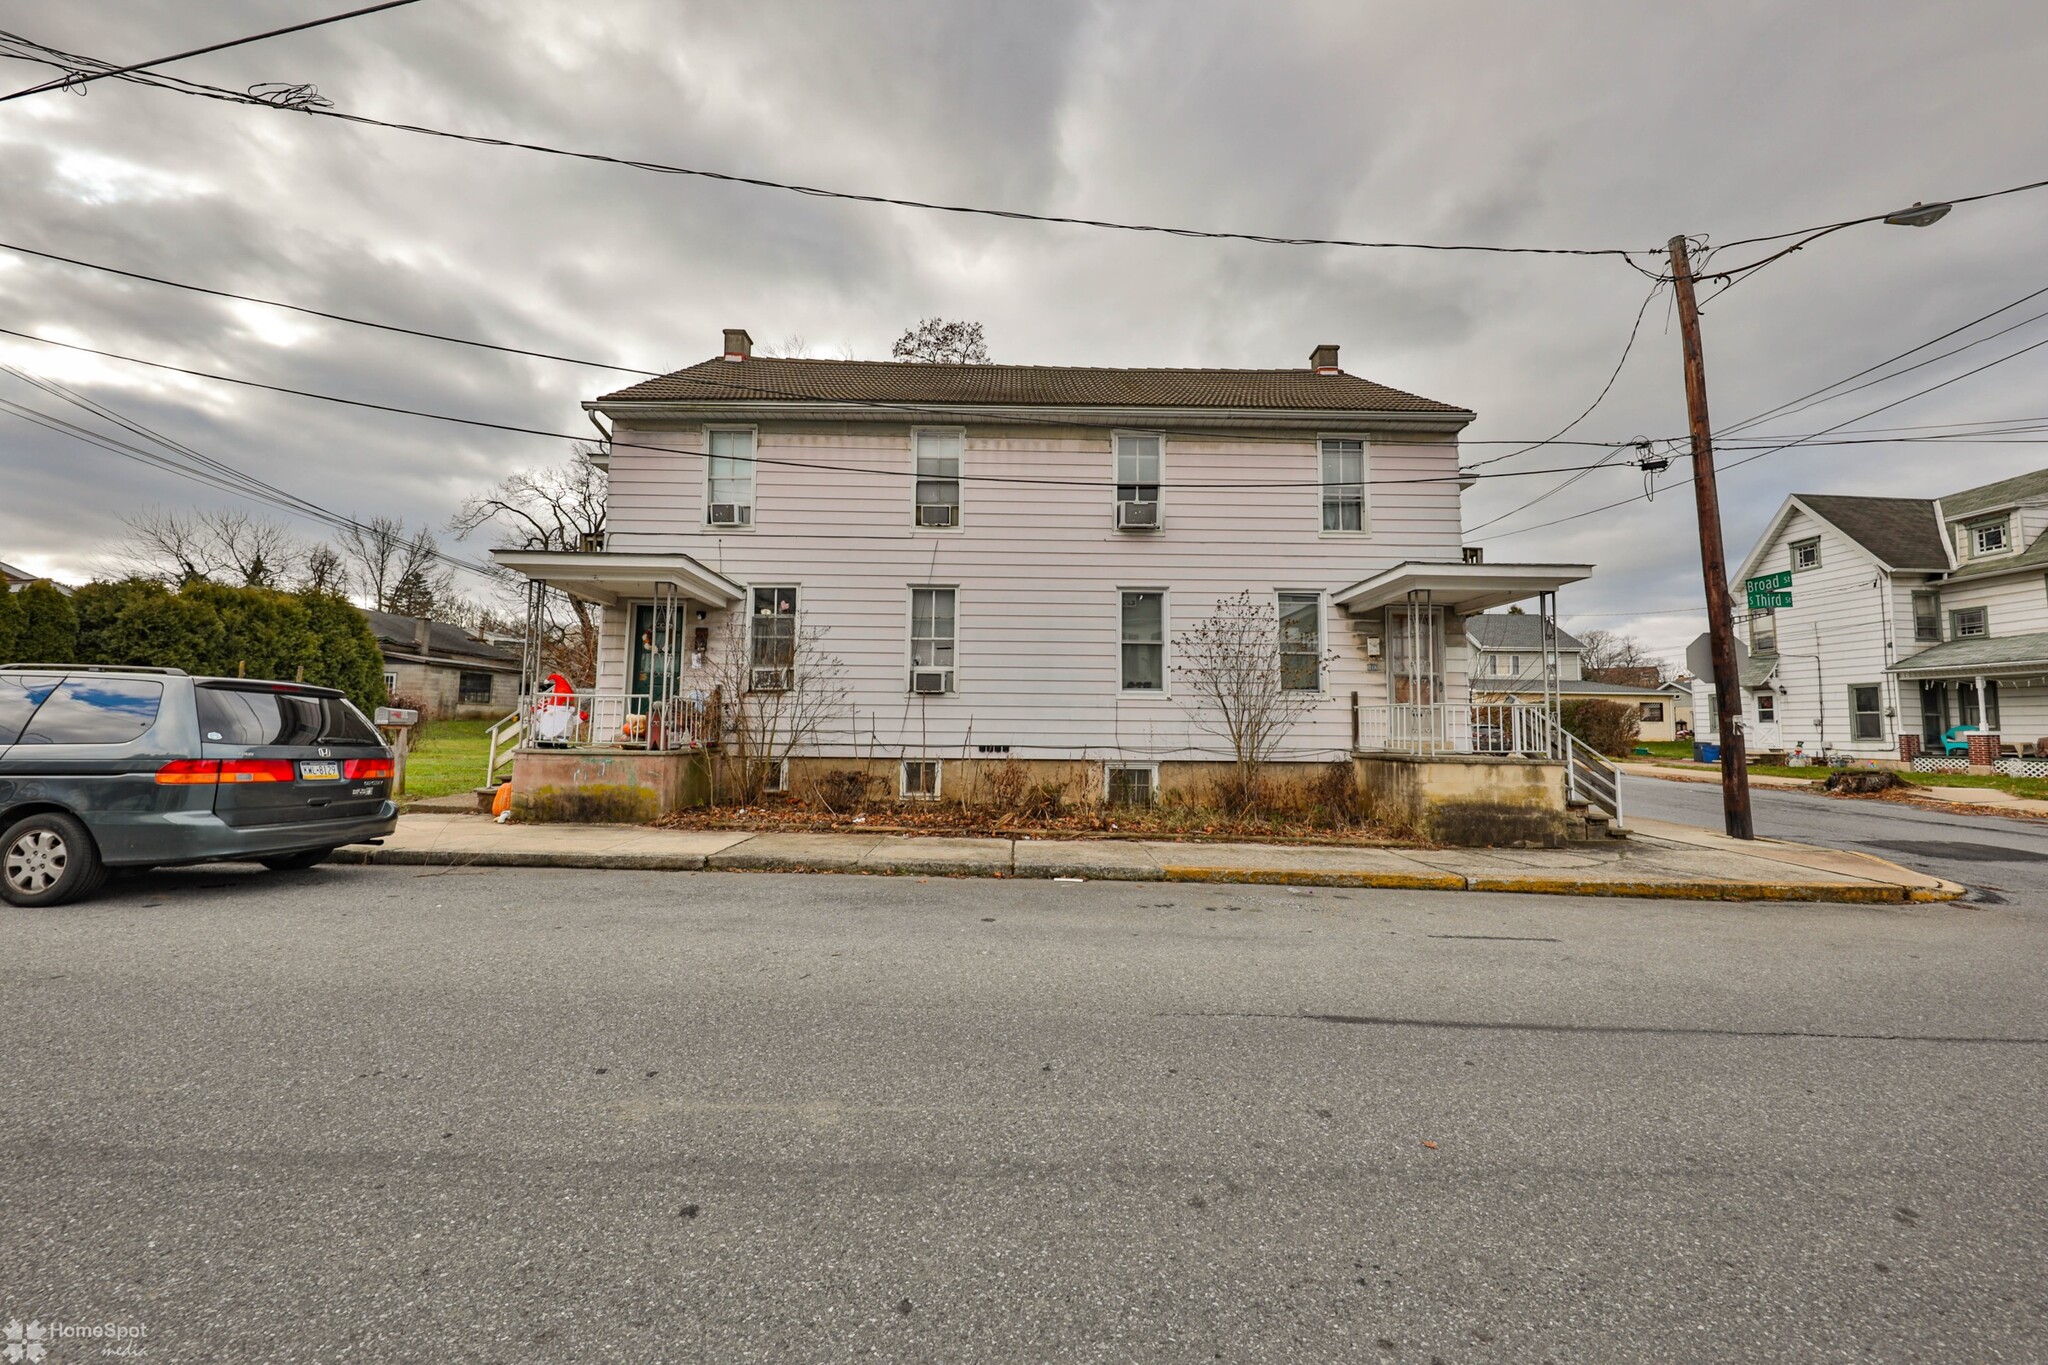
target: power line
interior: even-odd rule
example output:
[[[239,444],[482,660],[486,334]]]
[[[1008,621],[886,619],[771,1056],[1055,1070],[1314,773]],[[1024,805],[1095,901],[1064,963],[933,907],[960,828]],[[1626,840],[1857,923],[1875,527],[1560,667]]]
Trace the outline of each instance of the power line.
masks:
[[[385,2],[352,11],[194,49],[125,66],[89,72],[78,72],[0,97],[0,103],[59,88],[75,91],[93,81],[110,77],[125,77],[136,72],[192,57],[327,25],[376,12],[415,3],[417,0],[385,0]]]
[[[202,379],[374,411],[503,432],[577,442],[588,438],[566,433],[404,407],[283,386],[146,359],[0,327],[1,335]],[[1116,487],[1115,478],[1084,480],[1022,475],[972,474],[963,471],[959,478],[965,482],[1095,488]],[[872,476],[916,478],[915,470],[874,469],[756,455],[748,457],[755,464]],[[1448,475],[1369,481],[1375,486],[1466,482],[1474,479],[1515,477],[1563,472],[1584,466],[1474,474],[1461,471]],[[1159,485],[1168,489],[1261,489],[1323,486],[1326,480],[1207,481]],[[672,447],[613,440],[607,443],[614,449],[643,449],[671,455],[703,453],[679,451]],[[715,387],[731,387],[722,381],[699,381]],[[1054,424],[1072,427],[1070,420]]]
[[[418,135],[612,165],[654,173],[698,178],[816,197],[934,212],[1197,239],[1239,241],[1264,245],[1619,258],[1634,266],[1633,256],[1654,256],[1658,253],[1617,248],[1575,248],[1326,238],[1217,230],[947,203],[785,182],[759,177],[454,131],[305,106],[295,111]],[[256,95],[174,77],[134,73],[119,78],[155,88],[239,104],[277,108],[279,104]],[[0,29],[0,37],[49,56],[15,55],[56,65],[95,69],[106,64]],[[100,76],[118,74],[112,70],[98,70]]]
[[[1594,411],[1612,390],[1632,350],[1648,307],[1663,287],[1663,281],[1654,282],[1637,311],[1620,356],[1605,384],[1588,406],[1550,438],[1525,446],[1519,450],[1478,462],[1468,467],[1473,469],[1514,458],[1544,445],[1556,443]]]

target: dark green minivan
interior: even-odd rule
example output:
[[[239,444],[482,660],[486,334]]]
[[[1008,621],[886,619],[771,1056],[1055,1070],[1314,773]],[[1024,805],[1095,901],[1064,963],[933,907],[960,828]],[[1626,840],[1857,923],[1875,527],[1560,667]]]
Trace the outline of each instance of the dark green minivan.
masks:
[[[18,906],[51,906],[93,893],[111,870],[224,860],[254,860],[276,871],[309,868],[342,845],[377,840],[395,829],[397,809],[390,797],[394,758],[374,727],[338,690],[290,683],[190,676],[174,669],[19,664],[0,667],[0,896]]]

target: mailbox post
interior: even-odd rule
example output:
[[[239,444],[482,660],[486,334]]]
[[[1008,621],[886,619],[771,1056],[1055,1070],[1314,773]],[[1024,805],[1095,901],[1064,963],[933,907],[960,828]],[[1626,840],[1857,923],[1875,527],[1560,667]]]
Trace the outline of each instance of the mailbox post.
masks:
[[[392,792],[393,797],[404,794],[405,788],[410,733],[419,721],[419,711],[411,708],[380,707],[375,710],[374,722],[394,751],[394,774]]]

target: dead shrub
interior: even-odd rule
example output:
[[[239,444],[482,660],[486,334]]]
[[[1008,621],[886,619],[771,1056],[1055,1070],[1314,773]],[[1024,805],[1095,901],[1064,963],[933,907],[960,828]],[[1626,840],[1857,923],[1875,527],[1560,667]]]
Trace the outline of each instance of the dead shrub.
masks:
[[[867,806],[874,797],[881,779],[860,769],[833,769],[818,775],[812,782],[813,794],[818,803],[831,812],[857,811]]]
[[[982,785],[988,805],[1000,812],[1015,813],[1020,811],[1023,798],[1030,784],[1027,770],[1013,755],[1004,758],[1001,763],[982,768]]]
[[[1031,784],[1022,793],[1018,813],[1030,819],[1048,819],[1059,817],[1067,801],[1067,789],[1064,781],[1050,780]]]

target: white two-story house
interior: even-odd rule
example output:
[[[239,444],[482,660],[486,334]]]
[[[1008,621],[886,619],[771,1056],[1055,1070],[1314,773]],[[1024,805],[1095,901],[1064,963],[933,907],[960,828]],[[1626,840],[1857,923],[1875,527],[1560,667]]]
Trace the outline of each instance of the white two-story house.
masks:
[[[1791,606],[1743,614],[1747,648],[1742,681],[1749,750],[1790,748],[1865,756],[1968,755],[1970,732],[1978,733],[1980,763],[1990,742],[2014,758],[2048,750],[2048,469],[1930,499],[1798,494],[1787,499],[1732,579],[1739,612],[1745,581],[1782,571],[1790,575]],[[1719,738],[1710,682],[1702,679],[1695,692],[1702,737]]]
[[[1306,367],[1275,369],[1167,369],[844,361],[756,357],[746,331],[728,330],[720,355],[585,404],[608,428],[609,499],[604,544],[570,552],[499,552],[508,568],[604,607],[599,675],[592,695],[538,716],[535,733],[600,744],[701,742],[688,724],[663,723],[663,693],[699,706],[714,688],[803,689],[828,669],[837,702],[791,763],[889,762],[903,796],[932,796],[992,758],[1061,765],[1121,792],[1154,791],[1232,754],[1179,669],[1185,635],[1240,590],[1271,606],[1283,656],[1282,685],[1310,703],[1276,755],[1281,762],[1323,762],[1388,742],[1393,707],[1441,709],[1421,724],[1455,747],[1469,693],[1466,618],[1587,576],[1588,565],[1484,565],[1462,545],[1458,435],[1474,413],[1344,373],[1335,346],[1318,346]]]

